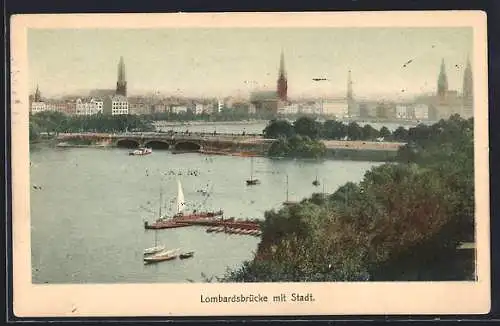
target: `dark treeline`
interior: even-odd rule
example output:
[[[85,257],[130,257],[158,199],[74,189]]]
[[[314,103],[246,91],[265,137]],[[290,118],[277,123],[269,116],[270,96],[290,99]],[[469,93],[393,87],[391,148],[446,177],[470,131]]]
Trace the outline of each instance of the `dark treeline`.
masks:
[[[320,139],[339,140],[343,139],[372,141],[382,137],[386,141],[408,142],[409,138],[409,130],[401,127],[392,132],[385,126],[378,130],[368,124],[362,126],[355,122],[347,124],[336,120],[328,120],[323,123],[318,121],[314,118],[305,116],[297,119],[292,123],[287,120],[271,120],[264,130],[264,136],[271,139],[288,138],[298,135],[312,139]]]
[[[154,129],[152,122],[144,117],[135,115],[118,115],[114,116],[99,114],[88,116],[70,116],[57,112],[47,111],[30,115],[29,124],[30,140],[37,140],[42,132],[48,135],[55,135],[62,132],[110,132],[153,131]]]
[[[366,172],[361,182],[345,184],[332,194],[315,194],[297,204],[266,212],[262,227],[262,237],[254,259],[243,264],[240,268],[230,271],[218,281],[226,282],[325,281],[455,280],[474,279],[474,258],[471,250],[457,250],[457,244],[474,240],[473,119],[465,120],[453,115],[449,120],[442,120],[429,127],[420,126],[410,132],[413,142],[401,148],[398,154],[399,162],[377,166]]]

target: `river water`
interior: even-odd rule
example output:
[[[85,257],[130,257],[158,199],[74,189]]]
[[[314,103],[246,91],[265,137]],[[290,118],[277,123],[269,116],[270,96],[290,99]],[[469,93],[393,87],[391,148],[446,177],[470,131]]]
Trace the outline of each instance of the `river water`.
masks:
[[[254,176],[262,180],[260,185],[249,187],[244,182],[250,177],[251,159],[231,156],[209,156],[195,153],[174,155],[167,151],[157,150],[150,156],[128,156],[128,150],[116,148],[103,149],[83,148],[61,148],[38,147],[31,150],[31,183],[42,189],[31,188],[32,260],[33,283],[84,283],[173,282],[202,281],[202,273],[208,276],[222,276],[227,268],[233,268],[252,258],[260,239],[252,236],[206,233],[203,227],[191,227],[157,231],[158,241],[170,249],[195,250],[194,258],[169,261],[151,265],[143,265],[143,250],[154,245],[154,231],[143,229],[143,221],[156,219],[159,207],[160,187],[166,203],[161,206],[170,213],[177,193],[177,178],[181,181],[188,208],[223,209],[226,217],[262,219],[266,210],[279,208],[286,197],[286,175],[289,176],[289,200],[299,200],[316,192],[332,192],[348,181],[359,181],[367,170],[381,163],[340,161],[275,160],[264,158],[254,158]],[[318,188],[311,185],[317,174],[322,184]],[[201,189],[208,190],[209,196],[202,194]]]

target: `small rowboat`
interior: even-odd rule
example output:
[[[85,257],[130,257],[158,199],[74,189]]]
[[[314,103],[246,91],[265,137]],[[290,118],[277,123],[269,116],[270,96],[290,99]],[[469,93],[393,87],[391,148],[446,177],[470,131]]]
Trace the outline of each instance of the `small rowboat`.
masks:
[[[179,255],[180,259],[185,259],[193,257],[194,253],[194,251],[189,251],[191,252],[186,252]]]

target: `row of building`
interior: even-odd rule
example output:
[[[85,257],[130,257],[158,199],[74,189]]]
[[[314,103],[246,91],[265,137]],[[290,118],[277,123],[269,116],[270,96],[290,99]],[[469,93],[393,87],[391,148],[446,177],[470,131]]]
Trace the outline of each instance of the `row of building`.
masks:
[[[437,89],[435,94],[418,96],[412,100],[404,102],[378,101],[368,101],[358,100],[354,97],[350,70],[348,74],[346,95],[342,97],[321,99],[316,101],[296,102],[289,101],[287,97],[287,80],[284,63],[283,53],[281,57],[279,76],[276,91],[262,91],[252,93],[250,97],[251,109],[257,112],[279,115],[300,114],[312,114],[342,118],[378,119],[433,120],[445,119],[454,114],[458,114],[467,118],[473,116],[473,88],[472,69],[469,57],[465,66],[463,78],[462,92],[448,89],[448,81],[444,59],[442,60],[437,81]]]
[[[462,93],[448,89],[448,83],[445,62],[442,60],[437,82],[437,90],[435,94],[418,96],[414,100],[401,103],[382,101],[364,101],[355,99],[352,84],[351,71],[348,71],[346,95],[342,97],[330,98],[308,101],[290,101],[287,94],[288,90],[288,80],[285,68],[284,54],[282,50],[281,55],[276,90],[252,92],[249,99],[243,99],[227,98],[223,100],[211,99],[202,99],[194,100],[173,98],[161,99],[153,97],[127,97],[127,82],[125,76],[125,64],[121,56],[118,66],[118,77],[115,90],[101,90],[91,93],[91,97],[56,101],[43,101],[38,86],[33,97],[30,97],[30,108],[32,113],[44,111],[59,111],[67,114],[82,115],[105,114],[114,115],[163,113],[167,112],[180,114],[190,112],[195,115],[221,112],[225,108],[241,111],[252,114],[275,115],[312,114],[340,118],[383,119],[426,120],[437,120],[448,117],[457,113],[464,117],[471,117],[473,113],[473,94],[472,69],[468,58],[464,74]]]

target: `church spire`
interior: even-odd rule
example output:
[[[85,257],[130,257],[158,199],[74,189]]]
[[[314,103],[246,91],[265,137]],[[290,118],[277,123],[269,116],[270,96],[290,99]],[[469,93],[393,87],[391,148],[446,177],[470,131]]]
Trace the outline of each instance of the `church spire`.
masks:
[[[444,58],[443,58],[441,62],[440,73],[439,73],[437,89],[437,94],[440,98],[444,98],[445,97],[447,92],[448,92],[448,82],[447,78],[446,69]]]
[[[37,102],[41,102],[41,94],[39,89],[39,85],[37,83],[37,85],[34,97],[34,101]]]
[[[123,56],[121,56],[120,59],[118,66],[118,77],[116,90],[116,94],[126,96],[127,94],[127,85],[125,71],[125,66]]]
[[[348,70],[347,88],[347,98],[348,100],[352,100],[353,96],[352,81],[351,74],[351,70]]]
[[[467,117],[473,116],[473,79],[472,68],[469,56],[467,56],[467,60],[466,67],[464,71],[463,83],[462,94],[463,110],[463,114]]]
[[[280,60],[280,64],[279,75],[282,76],[286,77],[285,64],[284,56],[284,52],[282,48],[281,53]]]
[[[278,98],[282,101],[287,101],[287,78],[286,74],[283,48],[281,51],[280,62],[279,75],[277,83],[277,92]]]
[[[467,57],[467,61],[466,66],[464,73],[463,85],[462,94],[464,99],[468,98],[472,98],[473,92],[473,83],[472,70],[471,63],[469,57]]]

